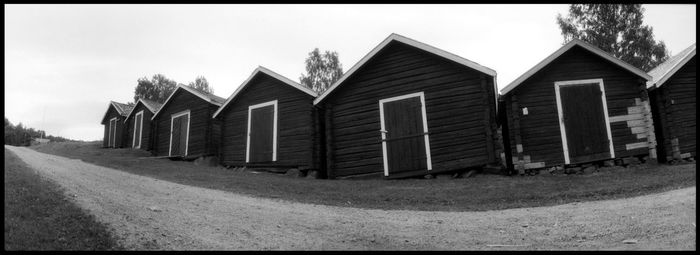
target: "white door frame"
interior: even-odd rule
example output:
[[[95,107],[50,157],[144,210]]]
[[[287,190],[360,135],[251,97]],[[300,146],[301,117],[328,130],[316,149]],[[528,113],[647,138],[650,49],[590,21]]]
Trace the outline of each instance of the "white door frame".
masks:
[[[389,175],[388,164],[387,147],[386,142],[386,133],[389,131],[386,131],[384,117],[384,103],[396,101],[416,97],[420,97],[423,127],[425,144],[426,160],[427,169],[428,171],[432,170],[432,164],[429,140],[427,118],[424,94],[422,90],[421,92],[413,93],[379,100],[380,120],[381,129],[380,130],[382,142],[383,163],[384,167],[384,175],[387,176]]]
[[[134,130],[132,142],[132,147],[135,148],[140,149],[142,137],[143,117],[143,110],[142,110],[135,114],[134,121]],[[137,140],[136,136],[136,132],[137,126],[136,128],[137,119],[138,119],[140,118],[139,134],[139,136]],[[136,146],[136,141],[138,140],[138,146]]]
[[[173,124],[174,118],[180,117],[186,115],[188,116],[187,120],[188,120],[187,126],[187,130],[186,143],[184,156],[187,156],[188,152],[189,143],[190,125],[191,119],[190,110],[184,110],[186,111],[179,112],[171,115],[170,135],[169,156],[172,156],[171,152],[172,148],[172,138],[173,134],[172,132],[173,128]]]
[[[566,136],[566,131],[563,118],[562,105],[560,94],[560,87],[565,86],[571,85],[590,84],[597,83],[601,91],[601,99],[603,107],[604,113],[604,119],[606,126],[607,135],[609,142],[609,147],[611,158],[615,157],[614,151],[613,140],[612,140],[610,123],[608,113],[607,103],[604,85],[602,77],[595,79],[576,80],[562,81],[557,81],[554,83],[556,98],[557,108],[559,120],[560,131],[561,135],[565,164],[570,164],[570,157],[568,149],[568,142]]]
[[[116,142],[117,121],[117,117],[115,117],[111,119],[110,120],[109,136],[108,139],[109,139],[108,143],[108,147],[110,147],[115,148],[116,146],[115,142]],[[114,131],[112,131],[112,126],[114,126]]]
[[[273,147],[272,160],[273,162],[277,160],[277,134],[278,112],[278,100],[275,100],[267,102],[248,106],[248,119],[247,130],[246,153],[246,163],[250,163],[250,145],[251,123],[251,114],[253,109],[260,108],[272,105],[274,106],[273,121]]]

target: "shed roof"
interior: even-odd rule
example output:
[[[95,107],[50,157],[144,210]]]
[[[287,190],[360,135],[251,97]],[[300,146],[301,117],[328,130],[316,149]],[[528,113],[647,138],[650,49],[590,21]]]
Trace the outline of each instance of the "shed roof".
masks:
[[[134,107],[127,104],[119,103],[114,101],[110,101],[110,103],[103,117],[102,123],[104,123],[105,118],[106,118],[110,108],[112,107],[116,110],[119,115],[123,116],[127,116],[127,115],[133,108]]]
[[[262,73],[266,74],[274,78],[315,98],[319,95],[314,91],[309,88],[291,80],[264,67],[258,66],[252,73],[232,94],[218,110],[213,114],[213,118],[216,118],[220,112],[222,112],[227,105],[234,99],[238,96],[240,92],[244,89],[257,74]]]
[[[125,119],[124,122],[128,121],[129,118],[133,115],[134,111],[138,105],[138,104],[142,104],[152,113],[154,113],[158,111],[162,105],[162,104],[155,101],[150,100],[142,98],[139,98],[139,99],[132,109],[130,110]]]
[[[513,81],[501,90],[501,94],[506,94],[514,89],[527,79],[539,71],[560,56],[575,46],[579,46],[633,73],[647,80],[651,80],[651,76],[639,69],[617,58],[595,46],[578,39],[573,39],[543,60],[519,77]]]
[[[325,91],[314,100],[315,105],[319,103],[348,78],[380,51],[390,43],[394,41],[400,42],[417,48],[434,54],[453,61],[476,70],[494,77],[494,85],[495,81],[496,71],[472,61],[440,49],[414,40],[394,33],[392,33],[350,69]]]
[[[133,109],[133,106],[131,105],[111,101],[111,102],[115,107],[120,115],[125,116]]]
[[[669,78],[682,67],[693,57],[696,55],[696,43],[694,43],[690,46],[653,69],[648,73],[653,79],[647,82],[647,88],[658,87],[662,86],[667,79]]]
[[[190,93],[204,100],[209,103],[217,106],[221,106],[225,102],[224,98],[217,96],[213,94],[200,91],[185,85],[179,84],[176,88],[169,96],[154,115],[153,114],[152,121],[171,100],[173,96],[177,91],[182,90]]]

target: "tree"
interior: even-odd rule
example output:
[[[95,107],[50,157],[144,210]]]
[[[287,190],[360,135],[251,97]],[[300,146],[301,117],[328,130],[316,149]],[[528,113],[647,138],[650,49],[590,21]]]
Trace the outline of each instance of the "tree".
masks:
[[[195,80],[194,82],[189,82],[188,86],[200,91],[208,93],[213,93],[213,88],[210,87],[208,82],[204,76],[198,76]]]
[[[564,39],[564,43],[576,38],[592,44],[620,59],[646,72],[649,71],[668,58],[668,53],[663,41],[655,42],[653,34],[653,28],[642,24],[644,8],[639,4],[632,5],[616,4],[571,4],[568,15],[565,19],[561,14],[557,14],[557,21]]]
[[[339,62],[338,54],[334,51],[332,52],[326,51],[321,55],[317,47],[313,51],[308,54],[308,58],[305,60],[306,70],[307,74],[300,77],[300,83],[310,88],[318,93],[321,93],[342,76],[343,72],[342,66]]]
[[[41,130],[36,130],[33,128],[27,128],[20,122],[15,127],[5,116],[5,144],[17,146],[27,146],[31,145],[31,141],[35,138],[40,138],[43,133],[44,138],[48,138],[51,142],[74,141],[74,140],[64,138],[59,136],[55,137],[50,135],[46,136],[45,131]]]
[[[162,103],[166,100],[175,89],[177,83],[173,80],[168,79],[168,78],[161,74],[155,74],[150,81],[146,77],[138,78],[135,90],[134,102],[138,101],[139,98],[142,98]]]

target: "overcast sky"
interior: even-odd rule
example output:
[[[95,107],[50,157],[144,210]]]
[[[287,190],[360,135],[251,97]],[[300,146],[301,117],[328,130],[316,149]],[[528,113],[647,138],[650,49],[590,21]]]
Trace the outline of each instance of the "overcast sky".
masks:
[[[499,90],[560,47],[563,40],[555,20],[557,14],[567,15],[568,5],[5,5],[5,116],[14,124],[21,122],[26,126],[46,130],[48,134],[83,140],[102,140],[103,127],[100,123],[110,100],[121,102],[132,101],[138,78],[159,73],[180,83],[188,83],[200,75],[205,76],[217,95],[227,98],[260,64],[297,82],[304,71],[304,59],[313,48],[337,51],[344,70],[348,70],[374,47],[393,32],[456,54],[497,71]],[[664,41],[673,55],[696,41],[696,14],[694,5],[645,5],[644,22],[654,28],[655,39]]]

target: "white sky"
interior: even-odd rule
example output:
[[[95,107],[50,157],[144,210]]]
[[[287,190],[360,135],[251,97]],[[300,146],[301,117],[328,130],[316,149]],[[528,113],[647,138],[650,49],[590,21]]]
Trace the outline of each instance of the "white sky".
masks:
[[[560,47],[563,41],[555,19],[558,13],[567,15],[568,5],[5,5],[5,116],[13,123],[45,130],[49,134],[84,140],[102,140],[103,127],[100,123],[110,100],[121,102],[132,101],[137,79],[160,73],[185,85],[199,75],[205,76],[217,95],[226,98],[245,80],[259,64],[296,81],[304,71],[304,59],[313,48],[338,51],[344,71],[348,70],[375,46],[393,32],[442,49],[496,70],[499,90]],[[673,55],[696,41],[696,5],[643,5],[646,10],[644,22],[654,28],[655,39],[664,41]]]

